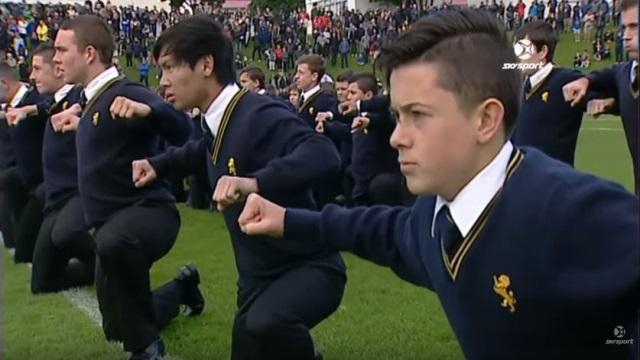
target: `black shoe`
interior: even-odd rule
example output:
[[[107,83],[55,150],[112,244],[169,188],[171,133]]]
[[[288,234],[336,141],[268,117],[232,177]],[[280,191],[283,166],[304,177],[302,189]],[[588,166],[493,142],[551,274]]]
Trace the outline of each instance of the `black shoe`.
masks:
[[[204,297],[198,287],[200,280],[199,273],[194,264],[187,264],[182,267],[175,279],[182,288],[183,292],[181,302],[185,307],[183,314],[186,316],[196,316],[202,313],[205,303]]]
[[[146,349],[138,353],[132,354],[130,360],[163,360],[166,354],[165,347],[163,341],[159,337],[159,339],[150,344]]]

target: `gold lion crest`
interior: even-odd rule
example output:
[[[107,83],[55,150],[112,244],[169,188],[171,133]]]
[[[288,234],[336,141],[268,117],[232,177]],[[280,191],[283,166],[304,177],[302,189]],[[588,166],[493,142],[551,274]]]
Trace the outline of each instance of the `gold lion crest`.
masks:
[[[510,313],[514,313],[516,301],[515,296],[513,291],[509,289],[511,282],[509,276],[502,274],[497,277],[493,275],[494,284],[493,288],[496,293],[503,298],[502,299],[501,306],[505,308],[509,308]]]
[[[231,156],[228,160],[228,170],[229,174],[233,176],[237,176],[237,172],[236,168],[235,159],[232,157]]]
[[[314,109],[315,111],[314,107],[310,107],[309,110],[309,114],[312,115],[314,114]]]
[[[69,103],[70,102],[66,101],[62,104],[62,109],[65,110],[68,108]]]
[[[99,112],[95,112],[97,113],[94,113],[92,119],[92,123],[95,125],[93,126],[97,126],[99,122]]]
[[[548,91],[544,91],[546,92],[542,93],[541,97],[542,101],[546,103],[547,101],[548,103],[549,97],[549,93]]]

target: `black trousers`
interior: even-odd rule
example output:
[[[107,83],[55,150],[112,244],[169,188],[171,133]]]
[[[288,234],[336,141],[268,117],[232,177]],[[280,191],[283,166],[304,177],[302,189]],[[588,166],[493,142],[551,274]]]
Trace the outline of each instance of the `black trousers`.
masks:
[[[332,314],[338,307],[341,301],[347,276],[333,269],[310,265],[303,265],[291,270],[267,285],[249,293],[245,299],[239,299],[239,308],[234,321],[232,339],[232,360],[274,359],[283,360],[314,360],[315,352],[312,338],[309,331],[320,322]]]
[[[181,286],[173,279],[153,292],[150,289],[149,271],[154,262],[163,257],[174,245],[180,225],[180,218],[178,212],[172,204],[133,205],[116,213],[109,221],[98,228],[95,234],[97,260],[95,281],[99,306],[103,319],[103,329],[107,340],[122,341],[125,351],[140,352],[159,337],[159,331],[178,315],[182,296]]]
[[[40,228],[43,221],[44,198],[45,196],[44,185],[40,184],[29,192],[29,197],[22,213],[17,222],[17,234],[15,248],[14,261],[17,263],[29,263],[33,261],[34,250]]]
[[[0,203],[0,222],[2,226],[3,237],[6,247],[14,248],[16,240],[16,231],[17,223],[27,203],[29,196],[29,192],[19,176],[15,167],[11,167],[3,170],[0,174],[0,186],[3,192],[2,203]]]
[[[188,179],[189,179],[189,202],[190,206],[194,209],[208,209],[211,202],[211,197],[212,195],[208,180],[200,176],[195,175],[191,175]]]
[[[93,284],[95,269],[95,258],[94,243],[85,222],[84,213],[79,196],[75,195],[64,204],[56,209],[47,212],[39,232],[34,252],[31,282],[31,289],[34,294],[60,291],[73,287]],[[73,264],[68,261],[74,257],[80,261]]]

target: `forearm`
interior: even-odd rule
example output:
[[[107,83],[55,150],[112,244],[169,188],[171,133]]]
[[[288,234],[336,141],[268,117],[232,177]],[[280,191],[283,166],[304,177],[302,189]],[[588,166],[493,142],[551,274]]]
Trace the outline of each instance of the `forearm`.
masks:
[[[170,147],[163,153],[148,159],[154,169],[159,177],[165,177],[169,175],[182,176],[186,176],[192,174],[199,175],[206,174],[206,147],[203,139],[186,142],[182,147]]]
[[[285,216],[284,235],[295,237],[305,235],[315,241],[325,244],[329,249],[339,251],[348,251],[360,257],[380,265],[392,268],[400,277],[415,284],[428,287],[430,283],[428,276],[421,263],[418,245],[413,235],[414,225],[411,219],[411,209],[396,207],[379,206],[367,208],[346,209],[332,205],[328,205],[320,212],[296,209],[287,209]]]
[[[314,184],[321,183],[334,176],[340,171],[340,158],[335,147],[327,138],[320,135],[309,133],[308,137],[285,155],[274,159],[267,163],[265,167],[257,171],[251,176],[257,179],[259,188],[261,193],[290,191],[295,189],[312,187]]]

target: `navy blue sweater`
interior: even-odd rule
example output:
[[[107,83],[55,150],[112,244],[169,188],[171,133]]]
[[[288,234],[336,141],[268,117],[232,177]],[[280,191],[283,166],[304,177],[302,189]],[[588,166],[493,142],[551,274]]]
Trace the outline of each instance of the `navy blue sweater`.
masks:
[[[98,226],[105,222],[118,210],[140,203],[173,203],[174,199],[166,182],[157,182],[150,186],[139,189],[135,188],[132,179],[132,161],[155,155],[159,152],[160,136],[174,144],[184,143],[189,137],[191,130],[191,123],[187,115],[176,110],[170,105],[141,85],[125,79],[114,83],[93,102],[88,104],[80,121],[76,138],[76,146],[78,153],[78,182],[79,190],[89,226]],[[152,110],[150,115],[143,119],[112,119],[109,109],[116,96],[121,96],[149,105]]]
[[[55,131],[50,121],[45,125],[43,161],[44,171],[45,205],[45,211],[59,207],[61,204],[78,193],[78,185],[77,156],[75,138],[75,132],[60,133]],[[48,108],[39,110],[39,111],[46,111],[50,116],[67,109],[77,102],[80,97],[81,87],[75,87],[62,99],[57,103]]]
[[[40,112],[36,115],[27,117],[16,126],[8,128],[15,156],[17,170],[20,177],[27,187],[32,188],[43,182],[43,172],[42,157],[44,130],[48,115],[46,112]],[[51,103],[52,97],[39,94],[35,89],[30,89],[16,107],[18,108],[30,105],[47,104]]]
[[[403,279],[436,292],[466,357],[472,359],[631,359],[631,349],[627,346],[606,344],[607,340],[637,339],[637,318],[640,295],[640,256],[638,199],[620,186],[579,172],[533,148],[525,148],[522,155],[516,152],[511,161],[511,174],[489,208],[476,223],[460,248],[458,261],[454,260],[454,277],[449,266],[445,265],[440,242],[430,235],[436,197],[420,197],[411,209],[380,206],[348,210],[330,205],[320,213],[304,210],[287,210],[285,218],[285,236],[306,236],[337,250],[346,250],[384,266],[388,266]],[[616,326],[624,326],[627,334],[620,338],[613,336]]]
[[[343,169],[351,163],[351,158],[353,146],[352,137],[350,131],[352,121],[352,117],[343,115],[338,112],[337,103],[331,111],[334,117],[329,121],[325,122],[324,129],[324,134],[334,143],[340,154]]]
[[[332,111],[336,106],[336,98],[333,96],[326,93],[322,90],[319,90],[304,101],[298,110],[299,115],[310,127],[315,128],[316,124],[316,117],[319,112],[323,112]]]
[[[524,102],[519,113],[516,130],[512,138],[514,144],[520,146],[532,146],[537,148],[552,157],[573,166],[576,144],[585,108],[584,103],[580,106],[572,107],[569,102],[565,101],[561,88],[567,83],[582,77],[581,73],[572,69],[554,68],[538,87],[534,89]]]
[[[5,117],[0,120],[0,170],[15,166],[15,156],[11,139],[9,131],[9,127],[7,123]]]
[[[368,100],[364,100],[360,102],[360,106],[359,111],[362,112],[385,112],[389,111],[390,103],[390,97],[387,95],[377,95],[372,98]]]
[[[302,208],[315,209],[311,188],[338,173],[340,166],[338,154],[329,140],[325,137],[316,133],[281,103],[257,94],[247,93],[239,101],[227,125],[223,122],[215,137],[208,130],[201,140],[191,141],[181,148],[171,148],[165,153],[149,159],[158,175],[197,173],[206,167],[211,187],[215,188],[219,178],[224,175],[256,178],[261,195],[278,203]],[[223,213],[234,248],[239,275],[241,290],[248,290],[280,275],[304,261],[315,261],[321,266],[327,266],[344,272],[344,264],[336,251],[327,251],[324,247],[311,248],[298,237],[290,237],[276,242],[264,236],[250,237],[241,232],[237,220],[245,204],[239,203],[225,209]],[[217,158],[211,155],[213,150],[217,143],[220,148]]]
[[[631,89],[630,78],[631,62],[625,62],[627,63],[617,64],[610,68],[590,73],[588,77],[590,81],[590,89],[600,93],[602,97],[612,97],[616,99],[615,108],[612,113],[621,116],[624,128],[628,146],[633,162],[635,185],[635,193],[640,195],[640,159],[638,155],[638,141],[640,121],[638,94],[633,94]]]
[[[381,113],[371,113],[367,114],[370,121],[367,131],[359,131],[353,134],[352,171],[354,181],[353,198],[368,195],[369,184],[376,175],[384,173],[399,173],[398,154],[397,150],[393,149],[390,144],[390,138],[395,126],[395,120],[386,111]]]

